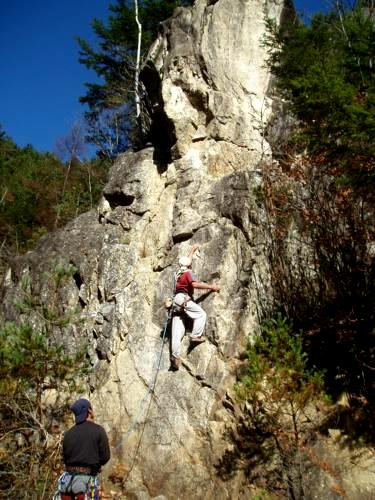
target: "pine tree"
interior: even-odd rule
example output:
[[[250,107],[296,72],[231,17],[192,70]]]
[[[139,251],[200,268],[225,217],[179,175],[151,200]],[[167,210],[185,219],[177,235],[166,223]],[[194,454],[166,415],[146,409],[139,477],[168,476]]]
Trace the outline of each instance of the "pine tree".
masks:
[[[134,132],[136,125],[135,102],[135,86],[136,60],[138,41],[138,27],[135,15],[134,0],[118,0],[115,4],[110,5],[109,9],[111,13],[106,24],[97,19],[93,19],[92,26],[93,30],[98,38],[98,50],[93,49],[89,43],[81,38],[77,38],[80,48],[80,55],[79,62],[94,71],[103,80],[103,84],[93,83],[86,83],[87,93],[79,99],[90,107],[86,115],[89,130],[88,137],[89,141],[97,146],[102,155],[112,157],[129,147],[133,143],[139,141],[139,137]],[[160,22],[171,16],[176,7],[191,5],[194,0],[138,0],[139,20],[142,27],[141,52],[141,63],[156,36]]]
[[[298,134],[295,138],[300,147],[307,147],[309,151],[325,151],[344,161],[350,174],[365,174],[367,178],[372,177],[374,172],[375,134],[375,77],[373,68],[375,57],[375,23],[359,3],[352,11],[339,4],[333,11],[327,14],[316,14],[309,26],[299,20],[278,29],[273,22],[269,21],[269,34],[265,41],[269,51],[269,67],[277,78],[277,88],[299,121]]]

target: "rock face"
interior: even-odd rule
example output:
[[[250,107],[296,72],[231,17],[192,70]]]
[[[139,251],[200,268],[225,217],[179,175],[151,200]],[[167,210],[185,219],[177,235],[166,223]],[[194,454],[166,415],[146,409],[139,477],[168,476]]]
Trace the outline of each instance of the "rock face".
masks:
[[[45,273],[57,259],[74,265],[76,270],[57,291],[58,302],[66,309],[79,307],[81,322],[67,327],[61,336],[68,349],[73,349],[77,342],[88,341],[94,370],[88,395],[93,402],[98,420],[110,433],[113,454],[112,465],[122,463],[123,479],[129,499],[248,498],[241,474],[225,482],[217,475],[215,466],[227,447],[226,434],[233,420],[233,387],[247,340],[257,330],[259,311],[272,296],[269,288],[264,233],[265,216],[256,195],[261,183],[260,162],[270,156],[270,147],[262,135],[270,117],[272,103],[267,93],[271,77],[264,68],[265,52],[260,43],[266,14],[280,22],[286,10],[283,2],[254,0],[196,0],[194,7],[179,9],[173,18],[163,24],[160,36],[152,48],[142,78],[151,98],[153,147],[121,155],[113,167],[99,207],[77,218],[63,229],[42,239],[36,250],[17,260],[5,278],[2,290],[4,315],[10,319],[18,315],[13,304],[21,292],[21,276],[30,275],[32,292],[43,301],[50,300],[51,291]],[[183,342],[183,366],[176,372],[170,370],[169,342],[162,339],[167,315],[163,306],[164,298],[171,294],[178,257],[186,254],[195,243],[200,244],[200,258],[194,259],[193,268],[201,280],[219,282],[223,290],[218,294],[201,295],[201,304],[208,314],[205,343],[190,350],[187,335]]]

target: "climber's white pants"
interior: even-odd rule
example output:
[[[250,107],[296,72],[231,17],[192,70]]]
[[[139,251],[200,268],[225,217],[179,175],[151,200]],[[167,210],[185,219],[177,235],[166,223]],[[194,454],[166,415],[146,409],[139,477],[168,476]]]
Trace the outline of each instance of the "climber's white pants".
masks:
[[[172,343],[171,350],[174,357],[179,357],[182,338],[185,334],[184,314],[186,315],[194,321],[191,337],[199,337],[203,334],[206,322],[207,314],[200,306],[190,299],[183,308],[185,312],[180,315],[174,315],[172,321]],[[187,298],[186,294],[182,293],[177,293],[174,299],[174,303],[178,306],[182,306]]]

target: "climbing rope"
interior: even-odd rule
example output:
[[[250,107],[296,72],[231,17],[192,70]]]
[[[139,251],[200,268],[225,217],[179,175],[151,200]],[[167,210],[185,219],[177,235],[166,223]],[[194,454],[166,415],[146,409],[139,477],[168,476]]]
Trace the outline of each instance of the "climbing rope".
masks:
[[[125,444],[131,434],[136,426],[139,422],[139,416],[143,413],[143,409],[148,397],[153,394],[155,388],[158,375],[160,369],[162,356],[164,348],[165,341],[168,325],[172,317],[173,309],[173,301],[175,294],[175,289],[178,276],[175,272],[173,275],[173,291],[172,306],[169,308],[167,318],[164,325],[163,332],[161,339],[161,345],[159,353],[157,360],[155,373],[148,386],[147,391],[145,395],[140,402],[138,411],[134,419],[132,424],[129,428],[123,439],[115,446],[115,450],[116,449]],[[150,405],[147,410],[146,415],[144,421],[146,421],[148,414]],[[137,448],[138,450],[139,444]]]
[[[140,423],[140,417],[144,410],[144,406],[146,403],[148,397],[151,396],[149,400],[146,412],[142,422],[142,426],[139,438],[135,450],[131,464],[126,476],[123,480],[123,484],[127,482],[136,462],[138,454],[140,448],[150,409],[152,400],[152,394],[156,399],[156,404],[158,404],[156,395],[154,393],[158,375],[160,370],[161,362],[165,341],[168,325],[169,324],[173,314],[173,306],[176,289],[176,285],[179,274],[174,272],[173,298],[172,296],[171,305],[168,309],[168,314],[165,322],[161,339],[161,346],[157,360],[155,373],[148,386],[146,394],[140,402],[138,411],[132,423],[124,437],[115,447],[116,449],[125,444],[135,427]],[[166,420],[181,446],[184,447],[188,455],[192,457],[189,451],[179,437],[174,431],[172,426],[167,417]]]
[[[138,411],[134,419],[132,424],[129,428],[123,439],[115,446],[115,450],[116,449],[125,444],[131,434],[136,426],[139,422],[139,417],[143,412],[143,408],[149,395],[151,395],[154,391],[157,379],[158,374],[160,370],[162,355],[164,348],[165,341],[168,324],[171,318],[172,314],[172,308],[170,308],[163,330],[163,333],[161,339],[161,345],[159,353],[157,360],[155,373],[153,377],[149,383],[146,394],[140,402]],[[147,419],[148,410],[146,416]]]
[[[167,318],[165,322],[161,339],[161,346],[157,360],[155,373],[148,386],[147,391],[140,403],[138,411],[132,423],[124,437],[114,448],[117,449],[125,444],[131,434],[138,423],[148,397],[154,393],[158,374],[160,370],[161,362],[168,325],[172,317],[173,311],[173,302],[177,278],[176,274],[174,272],[174,279],[172,303],[168,310]],[[130,468],[124,481],[126,483],[134,467],[142,440],[147,420],[148,414],[151,406],[152,396],[150,398],[145,416],[143,420],[143,426],[135,451]]]

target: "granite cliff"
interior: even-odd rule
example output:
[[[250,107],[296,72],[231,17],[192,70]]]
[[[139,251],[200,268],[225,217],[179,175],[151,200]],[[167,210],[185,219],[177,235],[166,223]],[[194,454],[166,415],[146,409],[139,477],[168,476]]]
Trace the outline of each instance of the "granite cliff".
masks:
[[[57,260],[74,266],[75,272],[59,289],[55,298],[63,310],[78,309],[81,321],[55,333],[71,352],[77,344],[88,343],[90,360],[94,369],[87,394],[93,402],[97,417],[109,432],[113,453],[112,465],[121,464],[125,486],[130,498],[248,498],[242,472],[225,482],[217,474],[216,465],[230,445],[225,437],[233,425],[235,406],[233,386],[241,366],[241,359],[248,337],[257,331],[260,311],[272,299],[267,258],[267,238],[264,230],[265,214],[256,194],[262,182],[261,163],[271,159],[272,151],[264,132],[272,116],[273,103],[269,91],[272,80],[264,65],[266,53],[260,42],[265,30],[265,16],[273,17],[279,23],[288,12],[284,2],[257,0],[196,0],[194,7],[179,9],[171,19],[163,23],[141,75],[149,96],[151,113],[151,144],[142,150],[121,155],[114,164],[99,207],[76,218],[63,229],[42,238],[35,250],[16,260],[7,273],[2,288],[2,311],[8,320],[19,315],[13,304],[21,292],[22,276],[28,276],[32,293],[42,301],[50,301],[52,292],[46,273]],[[220,294],[201,294],[201,304],[208,314],[205,343],[190,350],[187,336],[184,340],[183,365],[178,372],[170,371],[169,346],[162,339],[166,317],[163,300],[171,294],[178,257],[187,253],[193,244],[200,244],[200,256],[194,260],[194,270],[201,280],[219,282],[222,288]]]

